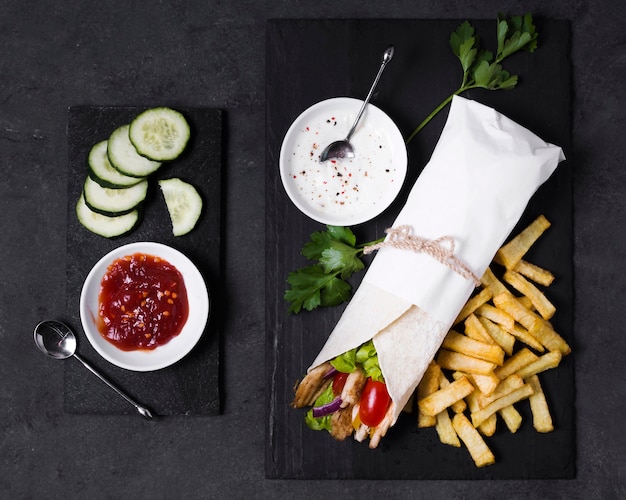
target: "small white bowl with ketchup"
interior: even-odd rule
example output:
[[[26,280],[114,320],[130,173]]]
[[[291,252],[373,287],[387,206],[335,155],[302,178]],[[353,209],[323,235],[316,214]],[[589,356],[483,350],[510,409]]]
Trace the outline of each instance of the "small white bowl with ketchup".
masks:
[[[200,272],[190,259],[180,252],[164,244],[153,242],[138,242],[119,247],[108,253],[97,262],[88,275],[83,286],[80,299],[80,314],[83,330],[94,349],[105,359],[115,365],[128,370],[145,372],[162,369],[179,361],[193,349],[203,334],[209,315],[209,297],[205,282]]]

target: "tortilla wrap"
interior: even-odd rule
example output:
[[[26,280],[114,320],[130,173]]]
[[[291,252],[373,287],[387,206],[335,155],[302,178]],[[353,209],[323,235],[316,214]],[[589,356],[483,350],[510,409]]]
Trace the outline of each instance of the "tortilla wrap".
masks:
[[[446,236],[454,238],[454,255],[478,277],[482,276],[500,247],[516,225],[535,191],[548,179],[564,156],[561,148],[545,142],[528,130],[489,107],[455,95],[452,101],[447,121],[430,160],[415,183],[404,206],[392,227],[409,226],[414,235],[431,240]],[[377,350],[381,369],[395,407],[394,423],[419,382],[461,309],[473,291],[475,283],[436,260],[430,255],[387,246],[378,250],[358,289],[309,370],[372,339]]]

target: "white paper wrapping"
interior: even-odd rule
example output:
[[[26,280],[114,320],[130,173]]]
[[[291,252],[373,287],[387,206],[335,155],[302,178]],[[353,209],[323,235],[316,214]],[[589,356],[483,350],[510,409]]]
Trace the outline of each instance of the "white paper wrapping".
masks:
[[[433,240],[443,236],[451,236],[455,243],[455,255],[480,278],[497,251],[519,220],[529,200],[541,184],[548,179],[564,156],[560,147],[546,143],[534,134],[491,108],[456,95],[452,101],[448,118],[431,159],[420,175],[393,226],[408,225],[416,236]],[[389,393],[396,406],[395,420],[415,388],[475,285],[427,254],[386,247],[378,251],[354,296],[311,367],[316,366],[373,338]]]

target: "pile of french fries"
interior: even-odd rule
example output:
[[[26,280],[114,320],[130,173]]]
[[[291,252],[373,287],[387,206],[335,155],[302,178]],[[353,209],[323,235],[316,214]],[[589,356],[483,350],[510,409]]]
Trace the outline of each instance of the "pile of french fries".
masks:
[[[463,308],[416,390],[418,428],[434,427],[442,443],[457,447],[466,446],[476,466],[481,467],[495,463],[495,458],[484,438],[494,435],[499,416],[510,432],[515,433],[522,423],[522,417],[514,405],[528,399],[535,429],[539,432],[549,432],[554,429],[552,419],[538,374],[558,366],[562,358],[572,350],[549,322],[556,309],[538,287],[548,287],[555,280],[552,273],[526,261],[524,257],[533,244],[550,226],[550,222],[542,215],[497,252],[494,262],[502,272],[500,280],[490,267],[481,279],[482,285]]]

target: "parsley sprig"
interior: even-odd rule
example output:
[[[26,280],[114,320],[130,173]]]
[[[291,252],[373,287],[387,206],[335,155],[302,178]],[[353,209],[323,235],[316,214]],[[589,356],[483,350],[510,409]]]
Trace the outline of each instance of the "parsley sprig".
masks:
[[[449,42],[454,53],[460,61],[463,71],[463,77],[460,87],[449,96],[426,117],[407,139],[407,144],[446,106],[450,103],[454,95],[458,95],[470,89],[479,88],[490,90],[512,89],[518,84],[518,75],[512,75],[502,67],[501,62],[509,56],[521,50],[534,52],[537,47],[538,34],[534,25],[531,14],[527,13],[523,16],[514,16],[507,20],[499,13],[497,21],[497,51],[495,57],[491,51],[481,49],[479,37],[470,23],[465,21],[451,34]]]
[[[297,313],[304,309],[310,311],[320,306],[335,306],[350,299],[352,287],[347,280],[355,273],[364,269],[365,265],[361,258],[364,247],[382,241],[382,239],[361,245],[356,245],[356,237],[350,228],[328,225],[326,230],[312,233],[309,241],[303,246],[302,255],[316,264],[301,268],[288,274],[287,281],[291,287],[285,292],[284,297],[290,304],[289,313]]]

